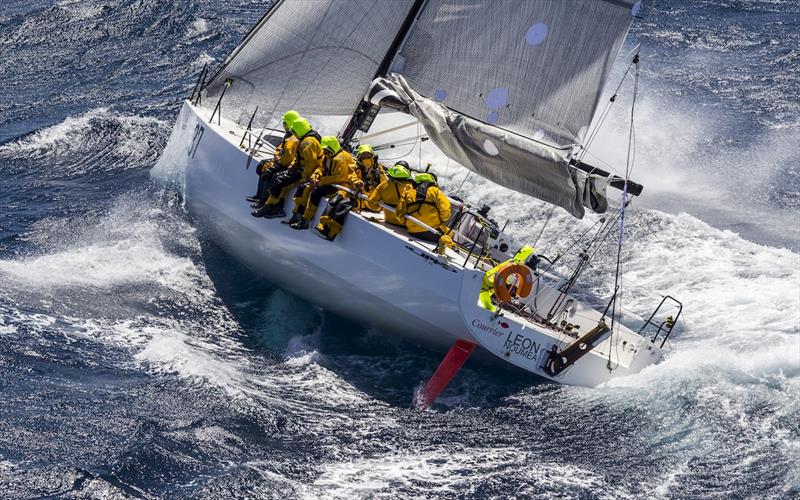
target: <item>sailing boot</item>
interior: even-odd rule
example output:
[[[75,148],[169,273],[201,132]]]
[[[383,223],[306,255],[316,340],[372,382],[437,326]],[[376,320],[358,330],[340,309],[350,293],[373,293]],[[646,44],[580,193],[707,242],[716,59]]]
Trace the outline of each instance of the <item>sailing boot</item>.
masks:
[[[329,241],[331,241],[331,239],[328,233],[328,227],[322,223],[318,223],[314,228],[314,233],[318,236]]]
[[[291,229],[302,230],[307,230],[309,227],[309,221],[306,220],[302,218],[300,218],[300,220],[294,223],[290,224]]]
[[[335,238],[341,227],[338,223],[329,218],[330,217],[323,216],[320,223],[315,226],[315,234],[328,241],[334,241]]]
[[[282,218],[286,216],[285,212],[281,205],[273,205],[274,208],[262,217],[269,219]],[[271,205],[266,205],[269,206]]]
[[[272,214],[276,213],[280,207],[277,205],[272,205],[266,204],[251,212],[252,217],[260,217],[271,218]]]
[[[297,212],[294,212],[291,218],[287,220],[281,221],[282,224],[287,224],[291,226],[303,220],[301,215]]]
[[[246,200],[247,201],[251,203],[255,203],[259,201],[262,201],[263,204],[263,200],[256,195],[257,196],[250,196],[245,198]]]

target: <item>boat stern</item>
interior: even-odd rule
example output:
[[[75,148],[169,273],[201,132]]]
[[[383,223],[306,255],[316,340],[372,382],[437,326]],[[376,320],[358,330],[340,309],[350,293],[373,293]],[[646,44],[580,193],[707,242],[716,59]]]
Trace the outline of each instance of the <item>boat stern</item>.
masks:
[[[614,378],[636,373],[645,367],[658,362],[662,356],[662,350],[656,345],[643,337],[620,325],[615,326],[613,334],[609,326],[605,325],[600,314],[595,312],[598,318],[591,318],[589,327],[583,328],[580,336],[522,316],[507,310],[493,312],[484,308],[478,300],[484,272],[475,270],[464,270],[460,301],[463,321],[474,342],[506,362],[552,381],[564,384],[594,387]]]

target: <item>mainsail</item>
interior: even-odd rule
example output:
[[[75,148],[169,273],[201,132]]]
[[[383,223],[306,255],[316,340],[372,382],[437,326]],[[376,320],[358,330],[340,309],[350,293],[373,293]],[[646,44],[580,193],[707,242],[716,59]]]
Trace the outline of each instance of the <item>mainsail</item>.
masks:
[[[258,105],[259,112],[252,123],[256,126],[264,126],[288,109],[295,109],[305,115],[350,115],[358,104],[386,55],[412,4],[412,0],[279,0],[252,30],[205,86],[206,95],[205,104],[212,107],[221,94],[228,80],[233,81],[224,98],[224,115],[235,120],[247,120]]]
[[[389,71],[402,74],[412,88],[421,95],[439,101],[452,110],[483,122],[559,147],[570,146],[581,142],[601,96],[605,82],[628,31],[638,4],[627,0],[428,0]]]

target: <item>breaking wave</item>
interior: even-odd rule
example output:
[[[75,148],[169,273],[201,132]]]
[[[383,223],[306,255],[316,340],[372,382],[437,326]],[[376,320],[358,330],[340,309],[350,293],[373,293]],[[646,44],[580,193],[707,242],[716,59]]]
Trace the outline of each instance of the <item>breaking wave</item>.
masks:
[[[128,116],[112,111],[107,108],[98,108],[75,117],[69,117],[60,123],[37,131],[0,146],[0,159],[50,160],[59,159],[59,174],[83,173],[89,168],[95,169],[99,167],[119,169],[138,168],[141,161],[154,161],[158,156],[159,148],[163,148],[163,134],[169,125],[165,122],[151,117]],[[66,172],[61,169],[67,168]]]

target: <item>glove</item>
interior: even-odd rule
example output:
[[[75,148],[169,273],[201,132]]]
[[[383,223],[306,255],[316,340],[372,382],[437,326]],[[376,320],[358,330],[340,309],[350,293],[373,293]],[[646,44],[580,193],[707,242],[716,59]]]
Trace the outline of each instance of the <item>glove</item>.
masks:
[[[453,247],[454,242],[449,236],[445,235],[440,237],[437,249],[437,254],[444,255],[447,247]]]

